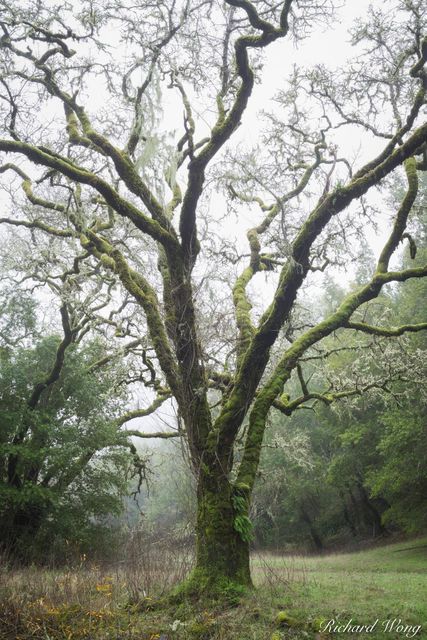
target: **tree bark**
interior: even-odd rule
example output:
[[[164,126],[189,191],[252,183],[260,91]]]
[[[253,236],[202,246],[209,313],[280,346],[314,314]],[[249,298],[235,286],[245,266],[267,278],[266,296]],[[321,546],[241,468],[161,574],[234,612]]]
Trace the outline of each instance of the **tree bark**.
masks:
[[[233,589],[241,590],[252,587],[249,558],[249,548],[251,536],[247,496],[233,486],[218,464],[214,465],[206,465],[202,463],[198,478],[197,495],[198,504],[196,528],[196,565],[187,585],[196,596],[205,593],[221,595],[232,595]]]

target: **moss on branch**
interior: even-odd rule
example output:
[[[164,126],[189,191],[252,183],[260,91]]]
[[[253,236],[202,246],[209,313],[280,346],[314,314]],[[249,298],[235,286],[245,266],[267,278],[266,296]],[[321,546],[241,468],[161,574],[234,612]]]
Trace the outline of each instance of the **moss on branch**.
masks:
[[[144,277],[131,268],[119,250],[111,245],[106,239],[99,236],[90,230],[81,236],[81,245],[98,258],[107,268],[111,269],[117,274],[126,290],[131,294],[144,310],[146,316],[149,333],[152,340],[154,349],[169,386],[178,401],[182,399],[182,389],[176,361],[171,350],[165,326],[161,317],[159,304],[156,293]]]
[[[153,414],[167,399],[171,397],[170,393],[164,393],[158,395],[152,403],[148,407],[141,409],[137,409],[129,411],[125,413],[116,420],[116,425],[120,426],[131,420],[138,418],[146,417]]]
[[[358,290],[346,296],[336,311],[327,318],[297,338],[286,351],[276,366],[272,374],[257,395],[249,419],[249,426],[246,439],[243,457],[238,471],[238,481],[253,486],[258,465],[268,412],[278,396],[282,393],[283,386],[289,379],[292,371],[298,364],[299,358],[307,351],[309,347],[323,339],[337,329],[348,325],[350,317],[358,307],[378,296],[383,284],[396,280],[403,281],[415,277],[422,277],[427,275],[427,267],[390,273],[375,273],[370,281]],[[340,397],[360,392],[360,389],[334,394],[315,394],[317,399],[324,401],[328,403]],[[302,397],[291,403],[282,399],[283,412],[288,415],[299,406],[308,398]],[[420,325],[420,330],[427,325]]]
[[[249,64],[248,49],[253,48],[264,48],[276,40],[285,36],[288,30],[287,16],[290,6],[290,1],[285,2],[286,10],[282,11],[281,26],[277,28],[260,18],[254,5],[246,0],[226,0],[229,5],[238,6],[245,10],[252,26],[261,31],[260,35],[241,36],[235,42],[235,56],[237,72],[241,79],[241,83],[232,106],[227,115],[220,108],[218,118],[212,130],[210,139],[195,158],[190,163],[189,168],[188,185],[183,200],[180,221],[180,231],[187,268],[191,271],[199,250],[196,223],[196,209],[203,189],[206,166],[230,137],[239,124],[253,89],[255,78],[254,73]]]
[[[392,327],[388,328],[384,327],[380,327],[360,322],[348,322],[344,325],[344,328],[351,329],[378,336],[391,337],[397,337],[402,335],[405,333],[412,333],[427,330],[427,323],[410,324],[402,325],[398,327]]]
[[[237,279],[233,289],[233,300],[235,308],[236,321],[239,333],[238,348],[238,362],[240,362],[242,355],[247,350],[254,333],[254,329],[250,315],[252,305],[249,300],[246,292],[246,288],[254,274],[254,269],[249,265]]]
[[[404,161],[404,167],[406,174],[408,185],[408,189],[396,216],[392,232],[380,255],[377,270],[382,273],[387,271],[390,259],[402,238],[405,230],[408,217],[417,196],[418,190],[418,180],[416,162],[415,158],[411,157]]]
[[[218,440],[230,443],[235,436],[248,407],[254,399],[258,385],[268,361],[270,348],[293,307],[298,291],[309,269],[309,255],[313,243],[333,217],[348,207],[351,202],[365,193],[374,185],[413,155],[427,140],[427,122],[418,128],[399,148],[392,152],[380,163],[364,174],[352,179],[347,186],[337,189],[322,199],[303,225],[292,246],[292,257],[282,269],[273,302],[263,315],[249,347],[244,354],[235,384],[226,404],[216,422],[216,430],[223,435]],[[422,277],[425,273],[425,268],[389,273],[377,273],[370,285],[373,292],[387,282],[404,280],[410,277]],[[342,308],[342,314],[337,321],[339,327],[349,318]],[[319,334],[314,342],[323,338],[323,331],[328,329],[318,324]],[[277,391],[269,401],[268,406],[281,391],[283,384],[279,383]],[[412,164],[410,160],[408,166],[412,172]],[[262,402],[258,396],[256,402]],[[307,348],[311,345],[308,339]]]
[[[78,183],[85,184],[94,188],[103,196],[107,204],[119,214],[132,220],[137,228],[159,242],[164,246],[175,250],[179,246],[176,238],[156,221],[149,218],[134,205],[121,196],[114,188],[96,174],[75,164],[68,159],[55,153],[48,149],[13,140],[0,140],[0,151],[22,154],[34,163],[54,169]]]

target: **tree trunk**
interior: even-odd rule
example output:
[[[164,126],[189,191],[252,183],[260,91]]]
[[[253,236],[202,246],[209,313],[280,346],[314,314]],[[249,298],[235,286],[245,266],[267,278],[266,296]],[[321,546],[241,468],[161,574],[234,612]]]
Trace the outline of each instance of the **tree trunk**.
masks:
[[[305,508],[301,505],[300,510],[302,518],[308,527],[316,550],[320,552],[324,550],[324,546],[322,541],[312,520],[308,512]]]
[[[202,462],[202,469],[199,473],[197,492],[198,505],[196,529],[196,567],[189,581],[193,590],[227,595],[234,595],[230,592],[237,587],[237,591],[252,586],[249,562],[249,544],[251,536],[251,527],[248,515],[248,500],[242,491],[232,485],[222,471],[212,466],[208,469]]]
[[[388,531],[387,530],[382,523],[381,515],[380,514],[370,499],[365,488],[361,482],[358,482],[357,484],[359,491],[361,497],[362,503],[366,509],[367,521],[372,527],[372,537],[378,537],[383,535],[387,535]]]
[[[353,492],[352,488],[348,485],[348,493],[350,500],[355,521],[355,526],[356,532],[363,530],[363,518],[361,512],[362,508],[359,504]]]
[[[14,512],[9,511],[5,518],[0,521],[0,549],[10,554],[16,559],[23,563],[31,562],[33,559],[32,552],[35,539],[41,527],[46,511],[40,506],[34,506],[27,505],[27,507],[23,507]]]
[[[349,510],[348,509],[346,500],[343,492],[341,490],[340,492],[340,496],[343,507],[343,511],[344,519],[351,532],[352,536],[356,538],[357,534],[355,526],[350,516]]]

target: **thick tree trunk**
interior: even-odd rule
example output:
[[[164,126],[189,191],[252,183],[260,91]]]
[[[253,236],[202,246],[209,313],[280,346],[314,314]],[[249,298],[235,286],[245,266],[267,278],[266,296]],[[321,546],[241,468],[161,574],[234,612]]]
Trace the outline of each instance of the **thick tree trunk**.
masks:
[[[234,587],[252,587],[249,562],[250,523],[247,514],[247,502],[245,497],[237,491],[220,470],[204,467],[199,476],[197,492],[198,505],[196,529],[196,566],[190,581],[195,589],[205,592],[228,592]]]

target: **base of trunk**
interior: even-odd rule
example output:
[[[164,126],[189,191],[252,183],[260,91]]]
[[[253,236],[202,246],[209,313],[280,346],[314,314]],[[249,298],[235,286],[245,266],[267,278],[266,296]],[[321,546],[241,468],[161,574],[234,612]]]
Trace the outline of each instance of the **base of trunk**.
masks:
[[[204,568],[196,567],[192,572],[187,580],[176,588],[173,593],[170,599],[175,603],[186,601],[193,601],[208,600],[210,605],[215,602],[219,602],[224,605],[231,607],[238,606],[243,598],[253,587],[250,576],[245,573],[237,576],[233,579],[226,575],[218,573]]]
[[[194,600],[207,599],[214,601],[220,600],[232,606],[238,605],[242,598],[253,586],[250,573],[249,550],[250,535],[245,536],[244,525],[251,526],[247,516],[246,501],[241,497],[236,501],[236,491],[221,474],[199,478],[198,495],[198,509],[196,529],[196,565],[188,580],[177,589],[175,596]],[[241,507],[236,510],[236,505]]]

